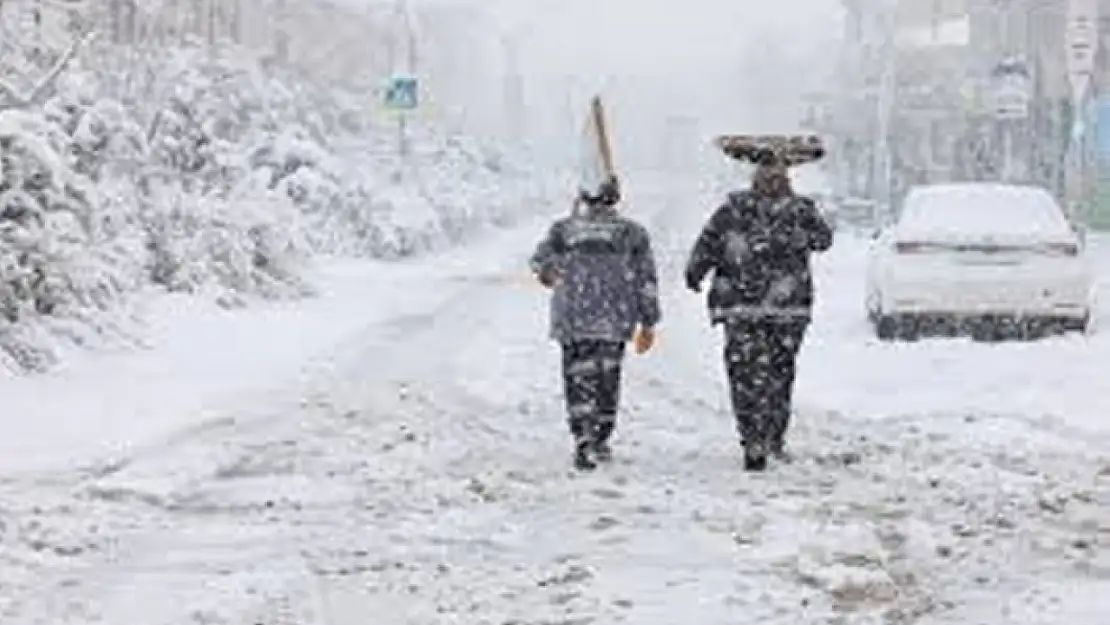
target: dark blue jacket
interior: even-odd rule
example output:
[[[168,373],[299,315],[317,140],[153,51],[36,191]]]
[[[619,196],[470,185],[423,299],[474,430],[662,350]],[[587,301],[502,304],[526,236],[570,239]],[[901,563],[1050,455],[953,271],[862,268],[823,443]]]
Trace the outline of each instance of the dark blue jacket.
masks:
[[[812,315],[813,285],[810,257],[812,253],[825,251],[832,246],[832,231],[812,200],[801,195],[778,198],[760,197],[748,189],[730,193],[724,204],[717,209],[702,230],[692,250],[685,271],[687,286],[696,290],[708,273],[714,273],[707,301],[711,323],[716,324],[731,318],[784,318],[808,320]]]
[[[633,220],[620,215],[614,208],[596,205],[583,207],[582,213],[556,221],[538,245],[530,263],[533,273],[555,277],[550,314],[550,336],[560,342],[588,339],[626,341],[631,338],[636,326],[653,327],[660,321],[661,313],[658,295],[658,278],[649,234],[645,228]]]

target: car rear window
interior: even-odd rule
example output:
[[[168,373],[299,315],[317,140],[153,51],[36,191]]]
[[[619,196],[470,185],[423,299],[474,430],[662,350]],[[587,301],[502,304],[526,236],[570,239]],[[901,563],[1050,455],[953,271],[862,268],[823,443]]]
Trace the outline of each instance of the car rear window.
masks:
[[[1055,200],[1045,191],[1040,188],[999,185],[945,185],[941,186],[914,189],[907,197],[898,229],[901,234],[930,234],[932,238],[949,233],[961,237],[979,235],[1001,235],[1041,236],[1055,239],[1070,233],[1070,227]]]

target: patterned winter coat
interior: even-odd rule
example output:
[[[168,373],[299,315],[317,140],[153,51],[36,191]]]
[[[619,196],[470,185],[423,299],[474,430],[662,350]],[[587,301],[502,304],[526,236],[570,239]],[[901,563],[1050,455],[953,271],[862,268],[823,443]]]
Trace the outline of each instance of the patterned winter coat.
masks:
[[[814,295],[810,259],[811,253],[828,250],[832,244],[832,231],[810,198],[792,195],[777,199],[757,195],[748,189],[729,194],[727,200],[712,216],[698,237],[686,266],[686,283],[696,291],[709,271],[714,273],[707,301],[711,323],[716,324],[731,318],[771,318],[808,320],[811,316]]]
[[[581,214],[557,220],[537,247],[529,263],[536,276],[551,277],[554,282],[550,311],[550,337],[560,342],[595,339],[623,342],[630,340],[637,325],[653,328],[661,319],[656,267],[649,234],[645,228],[633,220],[620,215],[614,208],[597,205],[585,207]]]

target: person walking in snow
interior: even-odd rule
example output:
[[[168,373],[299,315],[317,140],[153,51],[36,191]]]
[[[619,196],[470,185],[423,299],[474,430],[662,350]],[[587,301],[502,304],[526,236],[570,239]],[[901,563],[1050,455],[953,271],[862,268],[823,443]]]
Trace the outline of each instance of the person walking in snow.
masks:
[[[797,357],[811,317],[813,294],[810,255],[831,248],[833,232],[810,198],[793,194],[785,160],[767,147],[748,156],[757,166],[749,188],[730,193],[703,228],[694,245],[685,269],[685,283],[693,292],[700,292],[704,279],[711,270],[713,274],[707,305],[712,325],[723,325],[725,365],[737,428],[744,451],[744,470],[763,471],[769,454],[786,462],[785,437],[789,426]]]
[[[620,196],[618,181],[613,177],[602,186],[597,197],[581,193],[574,214],[553,223],[531,257],[530,266],[539,282],[553,290],[550,311],[550,336],[561,345],[564,389],[569,429],[574,441],[574,465],[581,470],[590,470],[611,458],[610,438],[615,428],[620,397],[622,369],[627,343],[634,338],[636,352],[644,353],[651,349],[661,314],[657,291],[657,273],[650,235],[642,225],[616,211]]]

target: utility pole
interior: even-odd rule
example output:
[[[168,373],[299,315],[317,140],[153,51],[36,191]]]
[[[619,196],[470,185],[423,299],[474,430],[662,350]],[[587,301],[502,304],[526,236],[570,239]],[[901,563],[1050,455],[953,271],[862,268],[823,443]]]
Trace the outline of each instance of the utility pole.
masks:
[[[1067,68],[1072,89],[1072,124],[1068,155],[1068,202],[1070,217],[1079,222],[1082,217],[1082,208],[1091,199],[1087,182],[1088,156],[1087,138],[1090,132],[1086,119],[1098,43],[1097,28],[1099,7],[1098,0],[1069,0],[1067,16],[1066,44]]]
[[[391,83],[387,90],[403,89],[403,93],[391,94],[387,99],[397,98],[401,100],[388,103],[397,118],[397,131],[398,153],[401,160],[401,167],[398,171],[398,176],[404,168],[411,150],[408,128],[408,113],[417,105],[418,97],[416,35],[407,0],[396,0],[393,9],[389,51],[389,63],[392,74]]]
[[[877,142],[873,164],[873,180],[878,183],[875,190],[876,208],[883,207],[882,222],[892,215],[894,200],[894,194],[892,158],[892,149],[890,143],[892,116],[895,105],[897,83],[895,58],[896,54],[896,3],[888,0],[878,9],[882,12],[881,23],[882,40],[879,55],[881,66],[877,97]],[[874,215],[878,222],[880,215]]]

